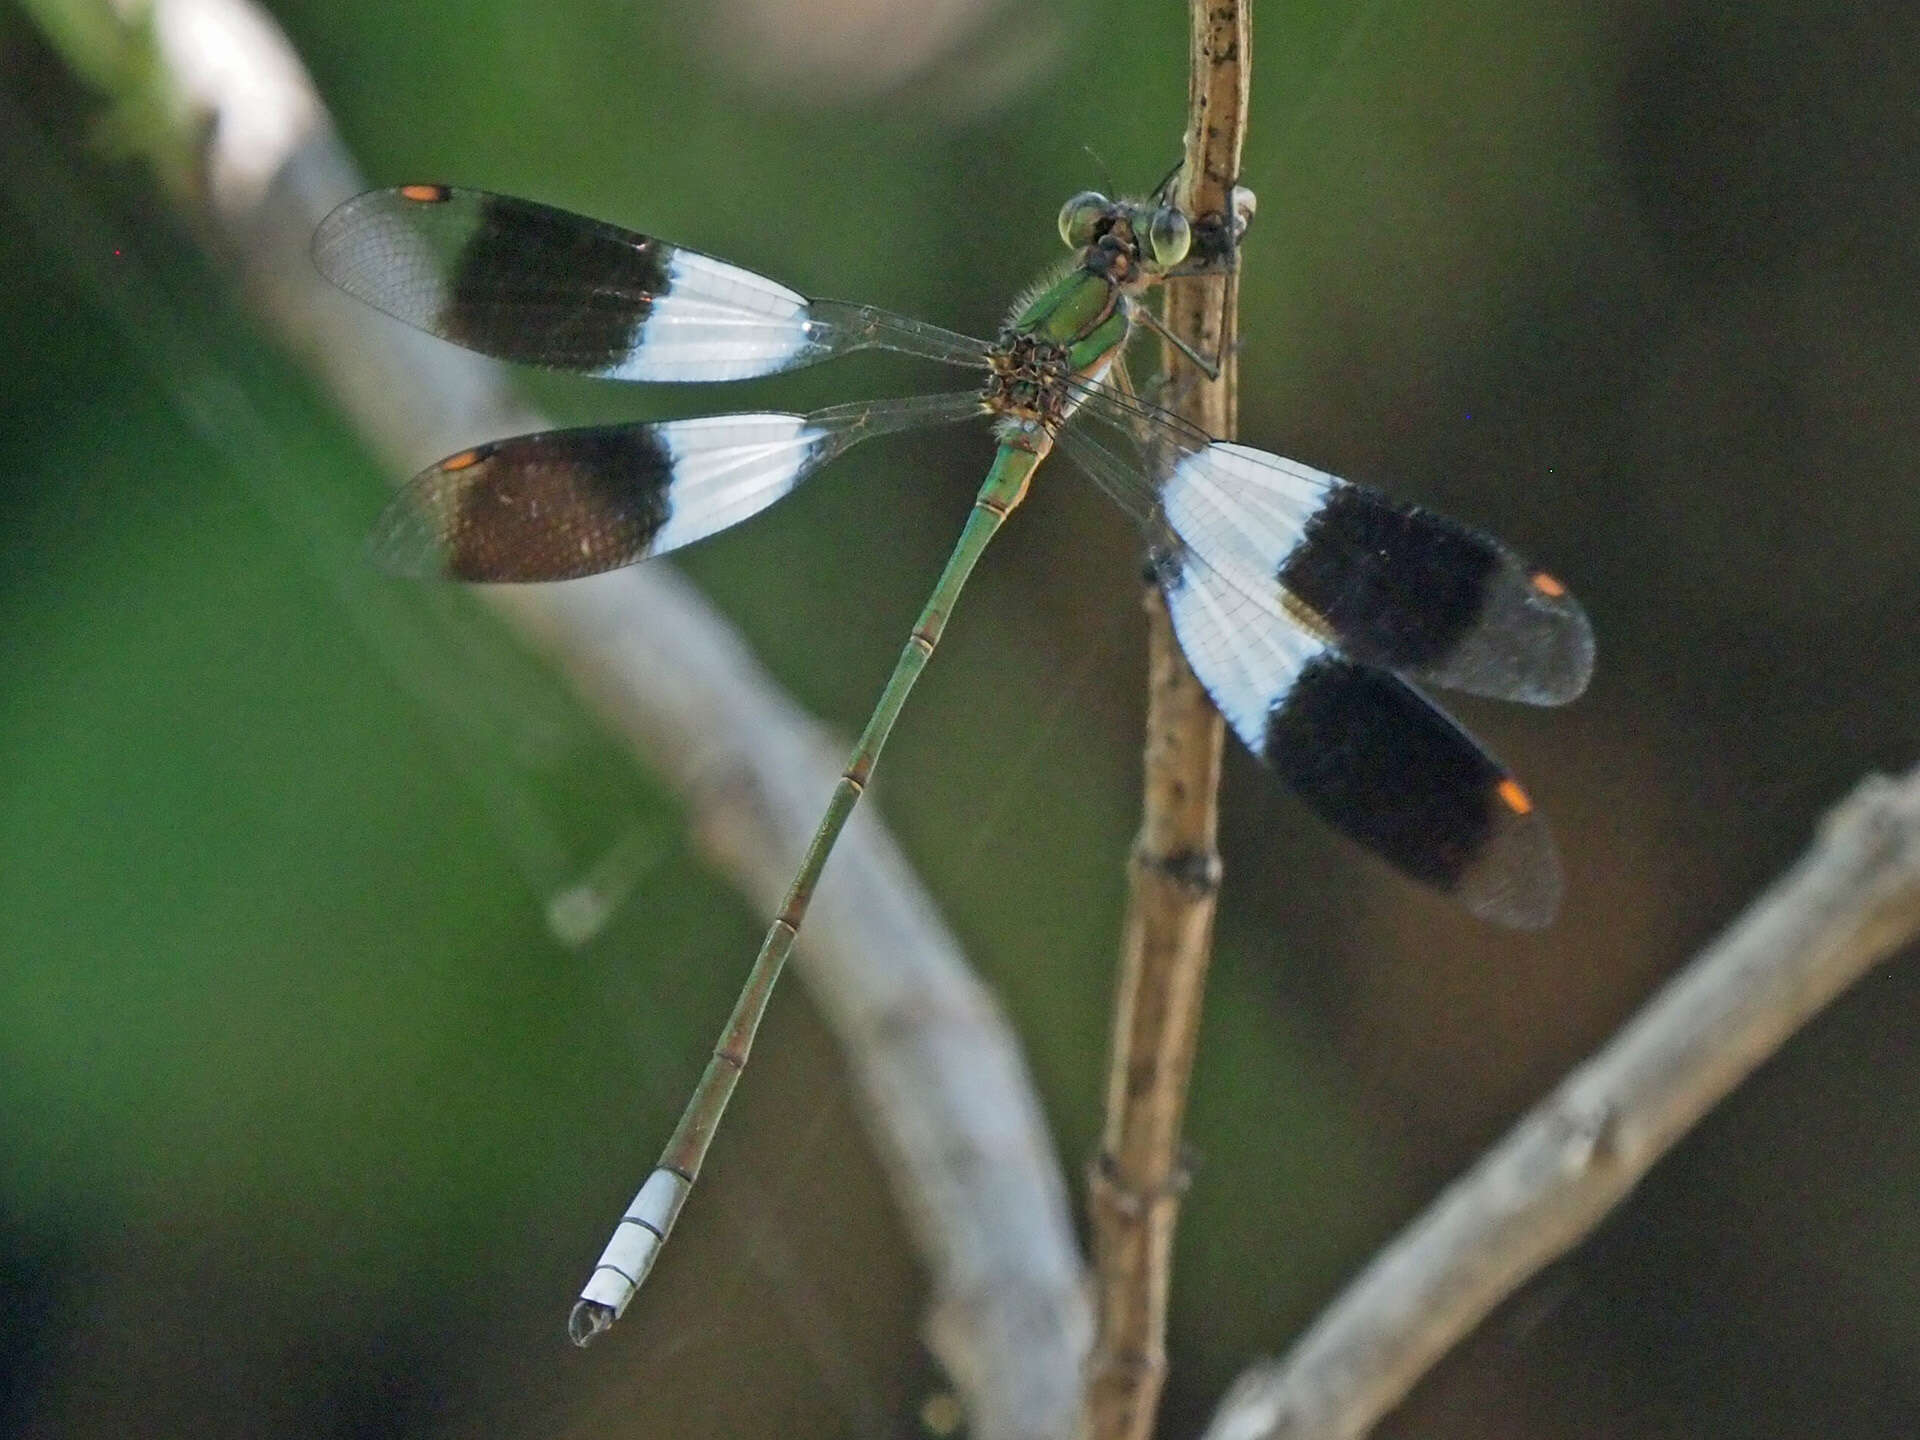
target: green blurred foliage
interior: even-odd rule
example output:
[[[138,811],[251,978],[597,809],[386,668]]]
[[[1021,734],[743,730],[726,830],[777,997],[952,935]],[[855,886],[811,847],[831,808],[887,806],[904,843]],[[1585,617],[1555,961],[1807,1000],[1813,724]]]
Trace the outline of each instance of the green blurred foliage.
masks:
[[[796,989],[782,998],[689,1221],[621,1334],[583,1358],[560,1337],[565,1303],[696,1074],[758,929],[740,900],[691,858],[662,789],[459,595],[389,585],[356,552],[384,481],[292,364],[264,346],[134,166],[105,158],[90,98],[12,10],[1,14],[0,621],[10,660],[0,731],[0,1424],[19,1434],[906,1434],[925,1389],[912,1265],[828,1044]],[[1553,814],[1571,880],[1564,920],[1542,938],[1494,935],[1381,872],[1274,794],[1243,756],[1229,767],[1226,898],[1191,1129],[1198,1173],[1182,1232],[1166,1434],[1190,1434],[1246,1359],[1284,1346],[1353,1267],[1800,848],[1816,815],[1864,771],[1915,760],[1920,185],[1916,18],[1896,7],[1373,2],[1263,10],[1246,176],[1263,203],[1245,258],[1242,436],[1481,522],[1569,578],[1594,614],[1602,665],[1591,695],[1563,713],[1461,705]],[[834,46],[852,7],[306,0],[274,5],[372,181],[439,178],[524,194],[661,232],[791,282],[988,333],[1019,286],[1059,256],[1052,214],[1074,189],[1149,186],[1177,156],[1186,71],[1184,7],[1133,0],[982,12],[944,37],[917,31],[911,5],[874,10],[863,45]],[[1704,1126],[1593,1241],[1509,1307],[1387,1429],[1436,1436],[1889,1436],[1920,1414],[1916,981],[1898,966],[1864,984]],[[1063,465],[991,556],[891,748],[877,798],[1024,1035],[1070,1173],[1097,1136],[1108,992],[1138,771],[1137,543]],[[773,513],[685,559],[801,701],[852,731],[946,551],[988,450],[942,440],[858,454]],[[898,393],[925,381],[914,366],[871,357],[722,397],[529,380],[541,403],[568,420]],[[635,894],[587,946],[560,948],[542,907],[624,837],[640,861]]]

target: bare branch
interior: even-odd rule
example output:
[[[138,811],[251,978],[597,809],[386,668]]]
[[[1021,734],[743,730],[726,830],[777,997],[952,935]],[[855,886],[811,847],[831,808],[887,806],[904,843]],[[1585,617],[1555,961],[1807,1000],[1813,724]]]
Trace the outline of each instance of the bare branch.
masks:
[[[1173,1241],[1184,1179],[1180,1139],[1201,1012],[1220,874],[1215,835],[1224,726],[1177,645],[1161,596],[1148,591],[1149,668],[1143,819],[1129,862],[1129,902],[1123,933],[1103,1140],[1090,1176],[1089,1200],[1099,1299],[1099,1338],[1089,1370],[1089,1422],[1097,1440],[1143,1440],[1152,1430],[1167,1366],[1164,1341]],[[1193,0],[1188,124],[1179,202],[1197,222],[1215,218],[1231,235],[1250,74],[1250,8],[1239,0]],[[1230,267],[1168,291],[1166,328],[1193,352],[1219,358],[1219,380],[1195,385],[1182,407],[1184,415],[1214,436],[1234,434],[1237,370],[1235,347],[1236,268]],[[1170,376],[1198,379],[1171,342],[1166,350]]]
[[[1920,934],[1920,768],[1897,781],[1871,777],[1827,817],[1810,851],[1647,1005],[1608,1046],[1574,1073],[1367,1267],[1282,1361],[1251,1370],[1235,1384],[1207,1433],[1211,1440],[1348,1440],[1366,1434],[1439,1358],[1528,1277],[1578,1242],[1691,1126],[1848,985]]]
[[[894,843],[870,813],[850,826],[798,953],[803,976],[848,1055],[874,1136],[933,1282],[932,1342],[961,1390],[976,1434],[995,1437],[1058,1436],[1071,1431],[1091,1326],[1061,1178],[1017,1043]],[[326,287],[307,257],[316,222],[361,186],[302,67],[273,23],[244,0],[155,0],[150,29],[103,12],[87,33],[134,50],[151,44],[153,64],[89,63],[89,75],[158,76],[173,131],[149,137],[161,173],[194,175],[174,192],[203,206],[197,216],[222,258],[238,260],[254,300],[288,345],[302,353],[399,477],[424,457],[475,439],[541,427],[490,363],[405,331]],[[581,693],[684,798],[701,852],[764,910],[771,910],[839,769],[816,724],[782,697],[718,615],[669,567],[652,565],[566,586],[489,589],[485,598],[533,644],[555,658]]]

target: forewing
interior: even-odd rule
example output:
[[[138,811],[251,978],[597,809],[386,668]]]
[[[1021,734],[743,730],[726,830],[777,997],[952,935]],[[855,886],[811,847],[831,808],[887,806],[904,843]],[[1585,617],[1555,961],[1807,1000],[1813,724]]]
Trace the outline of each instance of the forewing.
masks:
[[[1169,527],[1183,545],[1259,605],[1276,609],[1333,640],[1348,657],[1429,683],[1496,698],[1539,704],[1564,704],[1584,691],[1593,666],[1593,639],[1587,616],[1561,583],[1484,533],[1442,515],[1270,453],[1212,439],[1178,418],[1108,389],[1087,396],[1088,414],[1117,433],[1135,464],[1103,478],[1101,483],[1150,530]]]
[[[1304,624],[1324,631],[1348,658],[1427,682],[1490,697],[1547,705],[1569,702],[1585,689],[1594,663],[1592,633],[1583,610],[1560,583],[1485,534],[1448,517],[1268,453],[1236,444],[1216,443],[1180,455],[1163,481],[1162,503],[1168,524],[1189,548],[1212,560],[1229,576],[1269,591]]]
[[[334,209],[317,230],[312,251],[320,272],[350,294],[407,323],[471,349],[501,359],[607,378],[652,381],[725,381],[771,374],[815,362],[847,339],[841,332],[811,325],[807,298],[756,273],[646,235],[525,200],[439,185],[412,185],[366,193]]]

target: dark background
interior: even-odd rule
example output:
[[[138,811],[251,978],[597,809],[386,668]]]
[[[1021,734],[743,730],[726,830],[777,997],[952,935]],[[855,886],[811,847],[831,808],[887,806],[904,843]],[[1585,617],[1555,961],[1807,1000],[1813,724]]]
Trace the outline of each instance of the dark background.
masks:
[[[295,365],[271,349],[18,10],[0,28],[8,140],[0,222],[0,1432],[24,1435],[906,1435],[937,1379],[915,1341],[919,1284],[831,1048],[797,986],[783,993],[681,1237],[619,1333],[586,1355],[566,1347],[560,1321],[603,1236],[679,1108],[758,936],[757,918],[691,855],[670,802],[462,595],[386,583],[357,554],[385,481]],[[1561,837],[1570,889],[1560,924],[1537,938],[1486,930],[1332,838],[1235,752],[1225,807],[1226,890],[1190,1132],[1198,1170],[1180,1241],[1164,1433],[1192,1434],[1248,1359],[1283,1348],[1357,1265],[1804,847],[1817,816],[1864,772],[1914,763],[1919,682],[1920,9],[1831,3],[1318,4],[1261,10],[1245,178],[1262,202],[1245,254],[1242,438],[1479,522],[1566,577],[1592,613],[1601,659],[1588,697],[1560,713],[1461,701],[1456,710],[1524,776]],[[372,180],[446,179],[531,196],[682,239],[790,282],[990,334],[1014,292],[1061,255],[1052,217],[1074,189],[1149,187],[1177,157],[1187,61],[1184,6],[1123,0],[1053,6],[287,0],[274,5]],[[1899,961],[1863,982],[1712,1116],[1590,1241],[1501,1312],[1383,1430],[1408,1437],[1909,1436],[1920,1416],[1920,1069],[1911,1046],[1920,981]],[[891,748],[877,798],[1024,1037],[1070,1174],[1095,1143],[1124,858],[1136,815],[1141,679],[1137,544],[1123,520],[1063,463],[990,556]],[[852,733],[956,531],[990,445],[944,437],[864,448],[773,513],[684,558],[796,697]],[[725,395],[529,382],[567,420],[823,403],[925,384],[914,364],[869,357]],[[565,950],[543,925],[551,895],[618,843],[634,857],[635,894],[590,944]]]

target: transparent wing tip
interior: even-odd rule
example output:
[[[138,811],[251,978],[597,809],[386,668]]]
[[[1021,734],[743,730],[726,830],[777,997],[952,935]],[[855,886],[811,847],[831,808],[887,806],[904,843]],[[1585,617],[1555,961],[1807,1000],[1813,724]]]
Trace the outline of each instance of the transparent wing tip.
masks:
[[[1534,932],[1548,927],[1556,917],[1564,889],[1564,876],[1549,826],[1537,812],[1517,814],[1502,807],[1492,829],[1455,885],[1453,897],[1477,918],[1512,929]]]
[[[1407,667],[1411,675],[1445,687],[1521,703],[1550,707],[1567,704],[1585,693],[1595,666],[1595,639],[1585,610],[1551,578],[1539,572],[1529,577],[1514,569],[1497,581],[1489,593],[1483,619],[1441,658]],[[1391,668],[1398,668],[1390,655],[1380,657]]]
[[[1553,623],[1542,628],[1540,648],[1529,693],[1517,697],[1529,703],[1552,706],[1569,703],[1584,693],[1592,677],[1595,663],[1595,639],[1585,610],[1550,577],[1541,572],[1532,577],[1535,607],[1550,612]],[[1554,590],[1543,590],[1541,586],[1553,586]]]
[[[404,579],[450,579],[446,546],[436,515],[422,507],[411,486],[386,506],[365,541],[365,551],[370,561],[385,574]]]

